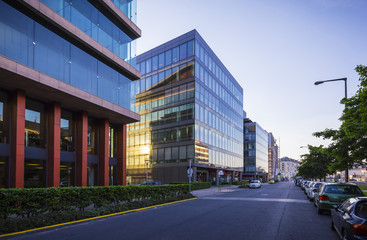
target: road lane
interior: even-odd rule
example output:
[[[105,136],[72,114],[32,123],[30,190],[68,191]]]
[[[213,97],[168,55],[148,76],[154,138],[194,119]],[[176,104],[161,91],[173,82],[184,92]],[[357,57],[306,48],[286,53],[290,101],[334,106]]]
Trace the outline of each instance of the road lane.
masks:
[[[318,215],[312,203],[308,202],[303,192],[291,182],[264,185],[259,189],[243,189],[231,188],[231,191],[213,192],[200,197],[196,200],[185,202],[107,218],[46,231],[17,237],[13,239],[50,239],[54,240],[93,239],[183,239],[242,239],[261,240],[265,239],[284,240],[293,240],[338,239],[336,233],[330,230],[330,217],[326,215]]]

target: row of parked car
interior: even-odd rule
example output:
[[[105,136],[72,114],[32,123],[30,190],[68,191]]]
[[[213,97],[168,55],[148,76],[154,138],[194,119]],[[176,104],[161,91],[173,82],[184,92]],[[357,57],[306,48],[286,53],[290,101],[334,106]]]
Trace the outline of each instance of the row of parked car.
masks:
[[[367,240],[367,198],[359,187],[353,183],[330,183],[315,181],[302,180],[298,179],[295,183],[303,190],[309,200],[314,203],[318,214],[322,214],[326,212],[330,212],[331,220],[331,229],[336,230],[339,236],[343,239],[353,240],[354,239],[363,240],[363,239]]]

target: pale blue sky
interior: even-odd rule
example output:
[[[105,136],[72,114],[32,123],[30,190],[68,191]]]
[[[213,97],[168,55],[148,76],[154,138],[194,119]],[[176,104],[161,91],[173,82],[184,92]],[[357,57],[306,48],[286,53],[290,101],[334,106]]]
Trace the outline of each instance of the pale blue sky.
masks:
[[[137,43],[137,54],[144,52],[191,30],[196,29],[244,89],[244,109],[252,120],[257,122],[266,130],[280,140],[280,157],[286,156],[297,159],[308,150],[299,146],[327,144],[327,142],[313,137],[311,133],[328,128],[337,128],[340,124],[338,119],[341,115],[343,107],[339,102],[344,96],[344,82],[333,82],[315,86],[314,81],[348,77],[348,97],[356,92],[359,81],[354,69],[359,64],[367,65],[367,0],[197,0],[138,0],[138,25],[142,30],[142,36]]]

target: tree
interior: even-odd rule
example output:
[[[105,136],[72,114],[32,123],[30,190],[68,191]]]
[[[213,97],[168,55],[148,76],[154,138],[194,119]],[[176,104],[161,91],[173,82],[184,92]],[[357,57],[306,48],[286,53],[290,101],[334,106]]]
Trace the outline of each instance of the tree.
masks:
[[[342,128],[350,141],[353,146],[350,153],[353,158],[357,161],[367,160],[367,66],[360,65],[355,68],[360,77],[360,85],[358,91],[352,98],[341,100],[346,105],[341,118],[342,122],[341,130]]]
[[[331,139],[332,143],[328,147],[328,152],[331,159],[330,163],[329,170],[333,172],[338,171],[345,171],[345,181],[348,181],[348,169],[352,168],[354,162],[356,162],[355,158],[349,153],[353,151],[354,147],[353,142],[354,144],[354,138],[347,136],[345,132],[342,127],[339,130],[327,129],[323,131],[312,134],[317,137],[321,137],[324,139]]]
[[[320,179],[324,178],[329,174],[330,174],[334,172],[330,169],[329,169],[332,158],[330,154],[329,149],[324,147],[323,145],[317,146],[319,147],[315,146],[308,145],[308,147],[309,153],[307,154],[302,155],[303,159],[301,164],[298,168],[298,172],[297,174],[298,176],[302,176],[306,178],[315,178]]]

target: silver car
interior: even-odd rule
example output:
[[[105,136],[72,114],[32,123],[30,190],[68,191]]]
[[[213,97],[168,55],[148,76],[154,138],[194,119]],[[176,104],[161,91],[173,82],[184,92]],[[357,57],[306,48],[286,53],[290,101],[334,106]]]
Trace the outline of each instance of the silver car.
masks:
[[[315,191],[317,191],[320,186],[322,182],[313,182],[310,187],[309,189],[308,187],[307,194],[307,198],[310,199],[308,200],[312,202],[314,199],[314,195]]]

